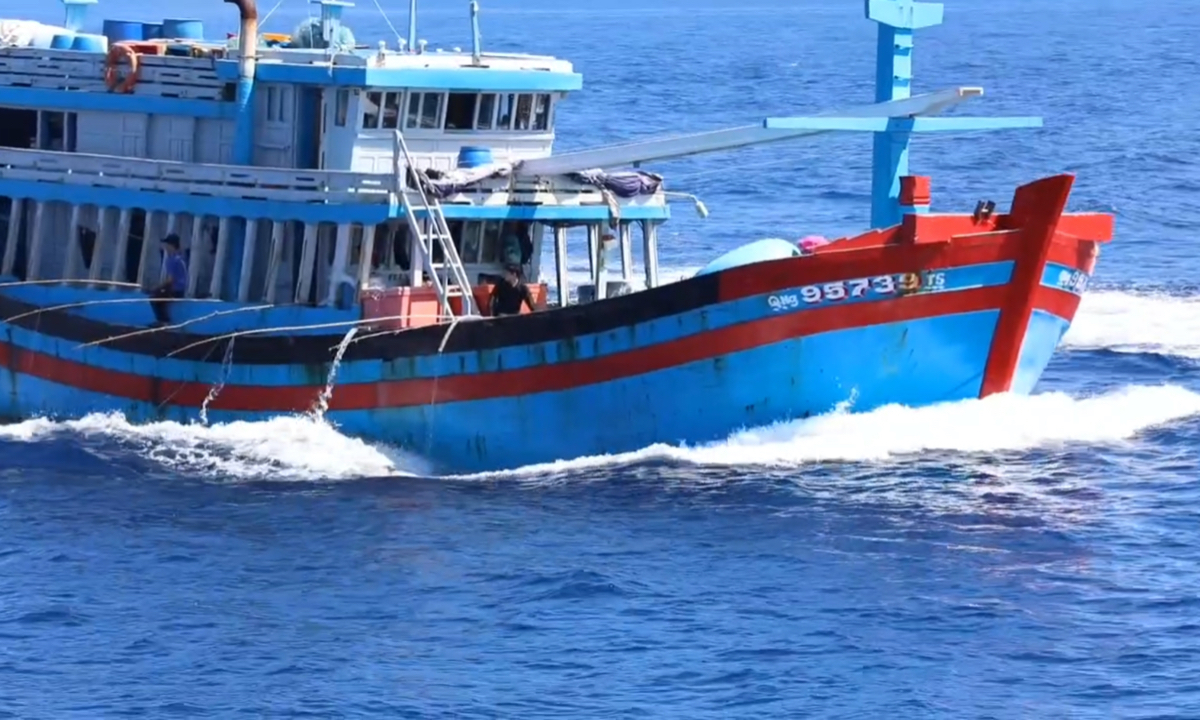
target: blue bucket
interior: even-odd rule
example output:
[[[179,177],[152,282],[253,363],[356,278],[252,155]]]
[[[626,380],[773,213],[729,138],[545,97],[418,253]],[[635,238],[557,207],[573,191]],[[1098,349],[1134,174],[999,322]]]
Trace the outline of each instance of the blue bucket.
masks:
[[[144,40],[143,29],[143,23],[135,21],[113,20],[103,20],[103,33],[110,45],[130,41],[138,42]]]
[[[161,23],[142,23],[142,40],[148,40],[161,39],[163,36],[163,27]]]
[[[493,162],[493,157],[491,149],[487,147],[467,146],[461,147],[458,155],[457,166],[460,168],[474,168],[488,165]]]
[[[87,34],[77,34],[72,44],[72,49],[79,51],[97,53],[106,53],[108,49],[108,44],[107,40],[103,35]]]
[[[75,35],[72,33],[59,33],[54,35],[51,41],[50,46],[51,49],[62,50],[68,50],[72,48],[72,45],[75,39]]]
[[[190,19],[164,19],[162,22],[162,29],[161,34],[164,39],[176,39],[203,40],[204,33],[202,21]]]

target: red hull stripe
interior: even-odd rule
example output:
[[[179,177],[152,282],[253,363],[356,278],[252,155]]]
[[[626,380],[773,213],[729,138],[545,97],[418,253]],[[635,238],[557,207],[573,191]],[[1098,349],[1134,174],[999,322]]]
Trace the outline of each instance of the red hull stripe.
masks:
[[[993,286],[942,294],[915,295],[898,300],[799,311],[726,327],[644,348],[586,360],[491,373],[338,385],[331,401],[330,410],[360,410],[509,397],[560,390],[619,379],[740,352],[807,335],[859,327],[963,313],[998,309],[1006,298],[1007,286]],[[199,408],[212,387],[206,383],[181,383],[97,368],[0,343],[0,363],[12,371],[83,390],[150,403]],[[209,406],[215,410],[262,412],[300,412],[312,407],[320,388],[312,386],[244,386],[228,385]]]

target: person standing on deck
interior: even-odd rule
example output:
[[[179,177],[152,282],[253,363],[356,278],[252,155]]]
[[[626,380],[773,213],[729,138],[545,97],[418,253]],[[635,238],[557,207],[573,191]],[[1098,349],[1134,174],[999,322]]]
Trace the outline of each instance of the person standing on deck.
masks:
[[[161,243],[165,254],[165,261],[166,279],[158,286],[150,292],[151,301],[151,308],[159,325],[164,325],[170,322],[168,311],[169,299],[175,299],[185,297],[188,280],[188,271],[186,263],[180,251],[180,238],[173,233],[164,238]]]
[[[531,291],[521,279],[519,266],[511,263],[506,265],[503,280],[494,286],[490,298],[490,312],[491,316],[516,315],[520,313],[522,304],[526,304],[531,312],[535,311],[535,306]]]

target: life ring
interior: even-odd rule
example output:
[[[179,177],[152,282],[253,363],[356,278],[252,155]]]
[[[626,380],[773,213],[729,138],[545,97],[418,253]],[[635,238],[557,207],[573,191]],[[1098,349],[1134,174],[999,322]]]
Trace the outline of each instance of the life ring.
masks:
[[[115,44],[110,48],[106,57],[104,75],[106,85],[110,91],[126,94],[131,93],[139,78],[140,66],[137,52],[127,44]],[[122,79],[119,70],[119,65],[122,58],[128,59],[130,68]]]

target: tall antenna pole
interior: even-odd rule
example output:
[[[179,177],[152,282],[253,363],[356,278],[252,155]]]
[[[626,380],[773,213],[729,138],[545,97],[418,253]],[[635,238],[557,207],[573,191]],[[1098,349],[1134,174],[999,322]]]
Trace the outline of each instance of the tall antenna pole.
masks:
[[[408,47],[410,52],[414,52],[417,45],[417,0],[410,0],[409,18]]]

